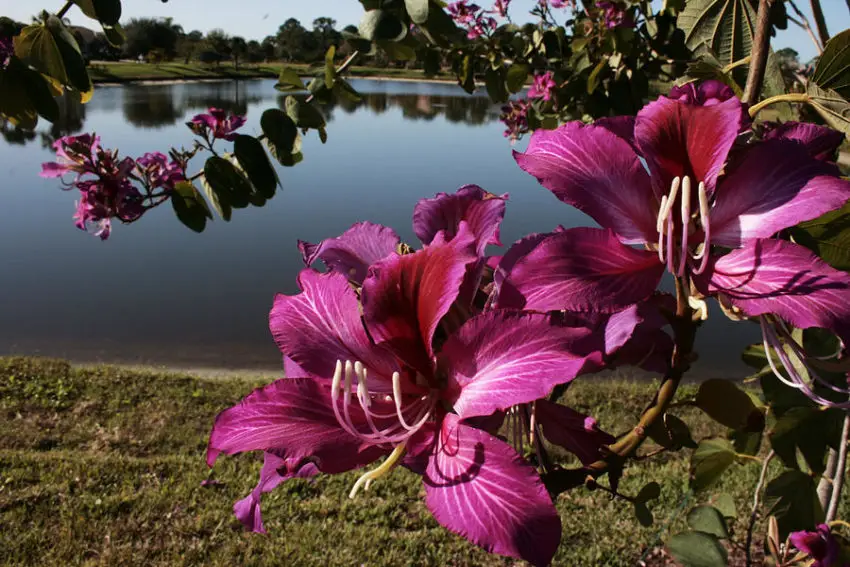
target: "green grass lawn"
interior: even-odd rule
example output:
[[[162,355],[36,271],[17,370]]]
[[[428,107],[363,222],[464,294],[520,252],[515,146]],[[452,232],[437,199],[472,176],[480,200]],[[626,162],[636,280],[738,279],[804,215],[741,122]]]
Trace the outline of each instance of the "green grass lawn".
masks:
[[[187,64],[176,62],[158,64],[126,62],[95,62],[87,68],[94,83],[153,80],[231,79],[235,78],[278,77],[282,67],[287,66],[294,68],[306,76],[313,76],[321,71],[321,67],[314,67],[304,64],[291,64],[285,65],[280,63],[260,64],[241,64],[238,69],[231,63],[222,64],[218,66],[191,62]],[[425,79],[423,72],[418,70],[354,66],[345,72],[348,77],[382,77],[420,79]],[[438,77],[453,80],[449,75]]]
[[[290,481],[264,497],[263,506],[267,535],[246,533],[232,515],[231,505],[253,488],[261,462],[259,454],[221,458],[212,475],[222,486],[201,487],[209,473],[204,461],[205,444],[214,416],[259,384],[241,378],[205,380],[184,375],[134,371],[112,367],[74,368],[61,361],[0,357],[0,561],[3,565],[132,565],[421,566],[512,565],[518,562],[488,555],[437,525],[421,501],[421,480],[405,470],[397,470],[351,501],[346,496],[358,473],[318,477],[314,482]],[[567,566],[632,565],[661,538],[683,528],[686,509],[712,496],[689,497],[687,486],[687,453],[660,456],[627,470],[620,487],[631,495],[652,479],[662,484],[661,498],[651,504],[657,522],[651,528],[640,527],[628,503],[582,487],[561,496],[557,503],[563,519],[563,542],[554,564]],[[603,427],[615,433],[626,431],[650,395],[653,385],[587,378],[568,391],[569,402],[579,409],[593,408]],[[759,465],[736,465],[717,490],[731,493],[742,511],[747,511]],[[681,411],[696,439],[720,432],[693,409]],[[744,531],[739,523],[732,528],[739,537]]]

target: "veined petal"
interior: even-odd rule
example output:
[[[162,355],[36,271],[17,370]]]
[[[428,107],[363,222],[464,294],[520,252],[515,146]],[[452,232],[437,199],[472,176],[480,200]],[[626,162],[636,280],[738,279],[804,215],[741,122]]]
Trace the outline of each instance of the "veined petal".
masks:
[[[690,176],[695,183],[704,182],[709,196],[713,193],[718,176],[722,170],[728,154],[739,132],[741,123],[741,102],[736,97],[711,106],[697,106],[662,97],[646,106],[638,113],[635,131],[637,144],[648,165],[656,195],[667,194],[675,177]]]
[[[475,238],[477,255],[483,256],[485,248],[489,244],[501,246],[499,235],[500,225],[504,217],[507,194],[500,196],[490,193],[476,185],[465,185],[454,194],[438,193],[433,199],[421,199],[415,207],[413,217],[413,230],[424,245],[430,244],[438,232],[443,231],[447,241],[456,236],[461,222],[467,223]]]
[[[633,116],[625,115],[621,116],[606,117],[595,120],[593,124],[604,128],[608,130],[629,143],[636,153],[637,151],[635,140],[634,131],[636,122],[636,118]]]
[[[839,172],[834,165],[811,158],[799,143],[788,140],[771,140],[761,143],[750,150],[728,178],[722,181],[716,190],[716,202],[710,214],[713,244],[738,248],[748,239],[769,237],[779,231],[841,207],[850,197],[850,183],[839,178]]]
[[[263,522],[260,508],[262,494],[271,491],[281,483],[294,478],[309,478],[320,473],[318,469],[313,462],[299,463],[290,459],[285,459],[269,452],[265,452],[263,465],[260,474],[259,482],[253,491],[246,497],[236,502],[233,507],[235,516],[246,528],[256,533],[266,533]]]
[[[660,280],[664,270],[655,253],[632,248],[621,243],[612,231],[589,228],[574,228],[550,236],[516,263],[500,289],[498,306],[543,311],[557,310],[615,312],[646,298],[654,291]]]
[[[426,493],[426,504],[439,523],[489,552],[523,559],[536,566],[549,565],[557,549],[561,534],[561,522],[557,512],[536,471],[522,460],[510,446],[485,432],[460,423],[457,416],[450,414],[445,416],[423,479]]]
[[[597,460],[603,456],[601,450],[603,446],[614,443],[615,437],[599,429],[595,419],[565,406],[540,399],[536,401],[535,406],[537,422],[542,426],[544,437],[549,441],[566,449],[578,457],[584,466]]]
[[[432,340],[437,326],[458,296],[469,265],[476,261],[474,236],[463,222],[458,235],[449,242],[445,241],[443,234],[439,234],[429,246],[412,254],[393,256],[372,266],[362,288],[361,299],[366,326],[375,342],[388,348],[410,366],[427,376],[432,373],[431,361],[434,355]]]
[[[656,229],[657,203],[653,196],[649,178],[635,151],[628,142],[604,127],[571,122],[553,130],[536,130],[525,153],[514,152],[514,157],[521,168],[535,177],[561,200],[588,214],[603,227],[613,229],[625,243],[653,242],[657,235]]]
[[[438,367],[444,371],[449,381],[445,396],[460,417],[484,416],[547,396],[556,385],[569,382],[584,370],[599,370],[603,365],[603,354],[597,335],[592,329],[561,325],[549,315],[508,310],[496,310],[479,315],[470,320],[447,340],[438,357]]]
[[[798,245],[780,240],[765,239],[748,242],[746,247],[732,252],[718,259],[711,259],[706,273],[694,280],[701,292],[724,295],[747,316],[775,314],[799,328],[819,327],[831,330],[848,345],[850,340],[850,275],[831,267],[808,250]]]
[[[306,266],[310,266],[320,259],[330,270],[339,272],[358,284],[362,284],[370,265],[396,253],[400,238],[391,228],[367,222],[361,222],[354,225],[338,237],[323,240],[320,244],[312,244],[302,241],[297,242]]]
[[[538,245],[553,233],[532,233],[522,238],[513,244],[509,250],[501,257],[494,271],[494,282],[497,292],[504,280],[509,274],[516,262],[533,250]],[[567,230],[560,226],[553,232],[563,232]]]
[[[211,467],[220,453],[232,454],[254,450],[273,451],[281,457],[299,462],[305,458],[315,462],[319,470],[326,473],[344,472],[368,464],[391,451],[385,447],[372,445],[348,433],[341,427],[334,414],[329,386],[309,378],[290,378],[279,380],[255,390],[236,405],[220,413],[216,418],[210,437],[207,454],[207,462]],[[350,413],[354,424],[366,424],[365,417],[359,405],[351,404]]]
[[[387,380],[398,369],[392,356],[375,346],[368,337],[362,323],[359,304],[355,293],[345,276],[335,272],[323,274],[307,268],[299,274],[298,283],[303,291],[295,296],[277,295],[269,317],[271,333],[282,353],[310,376],[328,379],[332,377],[337,360],[360,361],[374,374]]]
[[[792,121],[776,125],[766,132],[764,136],[764,140],[777,139],[784,139],[793,140],[802,144],[813,158],[824,161],[834,161],[836,152],[844,139],[844,134],[831,128],[810,123]]]

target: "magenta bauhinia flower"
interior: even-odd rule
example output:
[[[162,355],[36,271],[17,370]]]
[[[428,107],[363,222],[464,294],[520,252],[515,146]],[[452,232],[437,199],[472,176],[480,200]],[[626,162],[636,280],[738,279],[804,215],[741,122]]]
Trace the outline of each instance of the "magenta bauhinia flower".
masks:
[[[473,23],[481,9],[479,5],[471,3],[467,0],[460,0],[449,3],[447,7],[449,13],[456,23],[463,26],[467,26]]]
[[[840,567],[840,556],[841,552],[840,545],[827,524],[819,524],[814,531],[801,531],[790,533],[789,538],[791,545],[801,552],[806,554],[812,560],[811,567]]]
[[[352,488],[351,497],[400,463],[423,476],[427,505],[440,523],[492,552],[548,564],[560,538],[560,520],[536,472],[506,443],[464,421],[535,401],[582,372],[603,367],[597,332],[589,328],[570,326],[547,314],[500,310],[475,315],[450,334],[441,323],[459,296],[467,267],[477,261],[475,238],[464,222],[453,240],[438,234],[426,248],[410,254],[394,254],[370,266],[359,298],[344,275],[303,270],[298,281],[303,291],[295,296],[278,296],[270,317],[271,330],[284,356],[302,377],[285,378],[258,390],[217,418],[210,440],[208,461],[211,465],[219,453],[265,450],[294,463],[311,462],[324,474],[356,469],[387,455],[382,465],[362,475]]]
[[[842,206],[850,197],[850,183],[840,179],[836,166],[811,157],[808,144],[792,139],[768,139],[730,152],[741,129],[741,102],[735,97],[709,106],[661,97],[641,110],[636,119],[603,120],[591,125],[571,122],[553,131],[536,130],[525,153],[514,153],[518,164],[562,200],[591,216],[602,228],[578,228],[550,236],[515,263],[502,287],[506,298],[577,311],[615,312],[653,294],[665,270],[690,279],[702,295],[718,296],[731,309],[746,316],[758,317],[782,336],[781,319],[799,328],[818,327],[832,330],[846,343],[850,336],[850,276],[832,268],[802,246],[772,238],[778,232]]]
[[[505,126],[504,136],[510,139],[512,144],[522,137],[522,135],[529,131],[528,122],[529,103],[524,100],[514,100],[503,106],[501,110],[500,119]]]
[[[506,18],[508,15],[509,5],[512,0],[496,0],[493,5],[492,12],[496,14],[502,18]]]
[[[763,139],[786,139],[798,141],[804,145],[813,158],[824,161],[835,161],[837,150],[844,140],[844,134],[830,128],[809,123],[793,122],[784,123],[762,123]]]
[[[635,23],[632,17],[620,2],[610,1],[602,1],[596,3],[597,8],[603,11],[603,17],[606,27],[610,29],[621,27],[634,27]]]
[[[187,125],[196,135],[232,141],[237,137],[235,131],[245,124],[246,120],[245,116],[240,115],[217,108],[209,108],[207,114],[197,114]]]
[[[43,164],[41,176],[47,178],[62,178],[65,189],[77,189],[82,193],[74,219],[78,228],[92,232],[104,240],[109,237],[111,230],[111,218],[117,218],[124,222],[131,222],[138,219],[144,212],[143,197],[129,178],[136,165],[131,158],[120,159],[117,152],[101,148],[99,136],[92,134],[59,138],[54,144],[58,161]]]
[[[136,160],[136,164],[140,173],[144,178],[147,186],[151,189],[162,189],[167,192],[172,191],[177,183],[181,181],[186,181],[181,166],[160,152],[152,152],[145,154]]]
[[[554,79],[554,75],[551,71],[547,71],[544,73],[535,75],[532,86],[529,88],[528,95],[529,98],[541,98],[545,101],[550,101],[552,94],[552,90],[556,88],[557,84]]]

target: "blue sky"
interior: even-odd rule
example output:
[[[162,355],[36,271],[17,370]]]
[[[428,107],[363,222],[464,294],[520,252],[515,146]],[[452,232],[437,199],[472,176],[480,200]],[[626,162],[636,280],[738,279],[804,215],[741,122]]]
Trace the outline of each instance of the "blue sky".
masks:
[[[215,28],[223,28],[230,34],[243,36],[249,39],[260,39],[275,32],[280,24],[290,17],[295,17],[308,27],[314,18],[326,15],[337,20],[339,29],[349,24],[357,24],[362,13],[361,4],[356,0],[173,0],[163,4],[158,0],[123,0],[124,18],[139,17],[171,17],[188,31],[196,29],[206,32]],[[0,14],[25,21],[40,7],[57,9],[63,4],[63,0],[0,0]],[[815,48],[805,32],[789,22],[789,29],[780,33],[773,41],[774,48],[793,47],[801,54],[801,60],[806,61],[816,54]],[[824,0],[822,4],[830,33],[834,34],[850,27],[850,14],[845,3],[839,0]],[[536,0],[513,0],[511,14],[519,21],[534,4]],[[92,25],[77,9],[72,9],[68,16],[75,25]],[[797,5],[811,20],[809,2],[798,1]],[[488,5],[490,0],[477,0],[480,5]]]

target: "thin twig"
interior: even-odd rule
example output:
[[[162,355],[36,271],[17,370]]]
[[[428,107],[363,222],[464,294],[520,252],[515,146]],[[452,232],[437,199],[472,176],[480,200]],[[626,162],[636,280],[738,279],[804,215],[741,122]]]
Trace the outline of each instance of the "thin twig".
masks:
[[[827,510],[829,505],[832,486],[837,465],[838,451],[834,449],[830,449],[825,469],[819,482],[816,493],[822,509]]]
[[[340,67],[335,70],[335,74],[340,74],[344,72],[354,61],[358,57],[360,52],[356,49],[340,66]],[[305,102],[311,102],[315,98],[315,94],[310,94],[307,98]]]
[[[57,12],[56,17],[61,20],[74,4],[73,0],[68,0],[62,8]]]
[[[775,0],[760,0],[757,17],[755,36],[753,42],[751,61],[743,97],[743,102],[751,104],[758,100],[765,73],[768,54],[770,46],[770,12]]]
[[[830,522],[834,520],[837,512],[846,473],[846,466],[848,446],[848,437],[850,437],[850,413],[845,413],[845,417],[843,425],[838,454],[836,469],[834,477],[831,497],[828,509],[826,515],[826,523]]]
[[[786,0],[801,21],[799,21],[788,15],[789,20],[806,30],[812,41],[815,45],[819,54],[823,52],[823,46],[814,34],[814,33],[806,15],[797,7],[793,0]],[[850,4],[850,0],[847,0],[849,6]]]
[[[752,563],[751,549],[754,529],[758,514],[761,493],[766,479],[767,470],[770,462],[776,454],[772,449],[765,459],[763,464],[758,483],[755,489],[753,499],[753,506],[750,519],[748,526],[746,542],[745,546],[746,562],[747,567],[751,567]]]
[[[822,44],[825,46],[830,37],[826,24],[822,9],[820,5],[820,0],[810,0],[813,16],[819,35]]]

